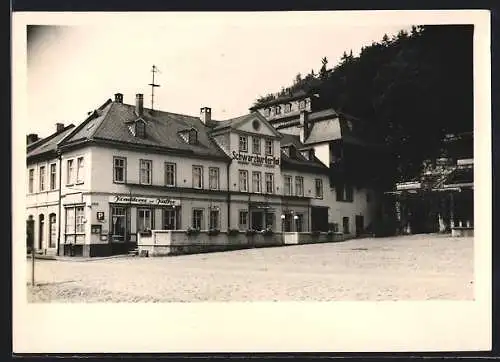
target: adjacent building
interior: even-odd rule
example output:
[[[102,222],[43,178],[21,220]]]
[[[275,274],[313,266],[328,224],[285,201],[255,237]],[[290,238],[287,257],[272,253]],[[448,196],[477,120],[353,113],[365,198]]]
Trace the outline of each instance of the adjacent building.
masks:
[[[27,142],[27,207],[26,211],[28,242],[33,242],[36,249],[48,253],[92,256],[126,252],[136,244],[138,232],[155,229],[184,230],[189,228],[226,231],[246,229],[301,232],[337,230],[355,236],[368,228],[376,212],[377,196],[368,179],[361,177],[348,166],[350,162],[357,162],[359,153],[368,152],[373,145],[364,141],[357,129],[361,121],[344,117],[332,110],[314,112],[308,99],[296,100],[296,107],[290,109],[291,118],[286,120],[261,109],[252,109],[250,113],[233,119],[218,121],[212,119],[210,107],[202,107],[197,117],[144,108],[142,93],[136,95],[135,103],[125,104],[121,93],[117,93],[93,112],[77,126],[58,124],[54,135],[41,139],[29,134]]]

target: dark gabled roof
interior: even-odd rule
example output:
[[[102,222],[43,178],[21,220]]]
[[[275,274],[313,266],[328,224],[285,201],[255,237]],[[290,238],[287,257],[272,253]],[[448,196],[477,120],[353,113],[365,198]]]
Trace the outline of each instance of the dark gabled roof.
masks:
[[[71,124],[62,129],[61,131],[53,133],[53,134],[45,138],[39,140],[35,143],[29,145],[27,152],[27,157],[28,159],[36,157],[40,157],[45,154],[49,153],[56,152],[58,143],[72,131],[75,126]]]
[[[203,124],[199,117],[185,115],[155,110],[145,109],[141,118],[146,122],[146,138],[139,138],[132,135],[129,129],[130,122],[139,119],[135,112],[135,106],[114,102],[110,102],[95,113],[94,117],[86,120],[75,133],[71,135],[63,143],[67,145],[84,140],[95,140],[113,142],[126,143],[136,146],[165,149],[193,154],[195,156],[202,156],[228,158],[228,157],[215,143],[208,135],[210,128]],[[187,143],[180,137],[179,132],[192,128],[198,130],[198,137],[196,145]]]
[[[295,169],[299,168],[303,169],[314,170],[322,172],[328,172],[329,168],[326,166],[315,156],[313,160],[309,160],[303,156],[299,151],[300,150],[309,148],[300,142],[299,136],[287,134],[282,133],[281,146],[284,147],[288,146],[292,146],[298,151],[289,155],[281,151],[281,163],[284,169]]]

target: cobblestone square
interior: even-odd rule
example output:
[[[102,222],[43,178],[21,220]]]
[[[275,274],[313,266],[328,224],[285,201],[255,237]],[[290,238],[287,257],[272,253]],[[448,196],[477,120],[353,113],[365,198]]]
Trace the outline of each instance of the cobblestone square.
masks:
[[[242,250],[237,251],[154,258],[129,257],[92,260],[36,260],[36,285],[33,289],[29,284],[31,272],[31,260],[27,261],[28,302],[186,302],[209,301],[356,301],[403,300],[473,300],[473,237],[454,238],[448,235],[414,235],[400,237],[355,239],[344,242]]]

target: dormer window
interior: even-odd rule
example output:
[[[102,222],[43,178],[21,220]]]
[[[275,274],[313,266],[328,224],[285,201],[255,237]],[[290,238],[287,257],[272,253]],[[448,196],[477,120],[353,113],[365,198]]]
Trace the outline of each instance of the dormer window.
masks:
[[[306,159],[308,160],[310,159],[309,156],[309,151],[301,151],[301,155]]]
[[[197,132],[195,129],[191,129],[189,132],[188,137],[188,143],[191,144],[196,144],[198,143]]]
[[[271,112],[271,110],[272,109],[268,108],[266,110],[265,108],[264,114],[265,112],[265,116],[268,116],[266,117],[270,116]]]
[[[290,103],[286,104],[285,107],[284,112],[287,113],[291,112],[292,106]]]
[[[301,110],[306,108],[306,102],[303,100],[299,102],[299,109],[301,109]]]
[[[277,106],[275,109],[275,114],[277,115],[281,114],[281,106]]]
[[[146,138],[146,130],[145,123],[141,120],[140,120],[135,123],[135,137],[142,138]]]
[[[286,156],[290,157],[290,147],[284,147],[283,146],[282,151]]]

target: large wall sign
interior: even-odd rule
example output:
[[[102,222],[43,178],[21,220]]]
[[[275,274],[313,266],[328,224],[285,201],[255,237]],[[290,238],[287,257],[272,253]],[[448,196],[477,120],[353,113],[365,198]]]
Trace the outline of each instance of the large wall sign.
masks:
[[[180,206],[181,202],[177,199],[161,198],[137,197],[133,196],[124,196],[116,195],[110,197],[109,200],[110,203],[128,204],[132,204],[164,206]]]
[[[280,159],[273,156],[264,156],[266,157],[255,155],[249,155],[244,153],[233,151],[232,152],[232,159],[239,161],[250,162],[255,164],[278,165],[280,164]]]

